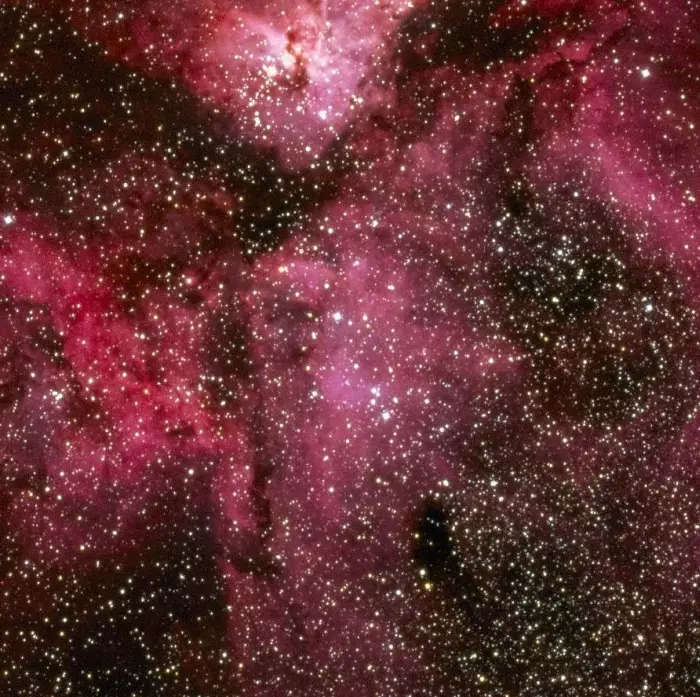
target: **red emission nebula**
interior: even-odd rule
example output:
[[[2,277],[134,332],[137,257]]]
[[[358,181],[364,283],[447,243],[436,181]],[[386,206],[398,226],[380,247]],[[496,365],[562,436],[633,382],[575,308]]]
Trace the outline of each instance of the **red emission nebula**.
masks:
[[[700,691],[700,3],[692,0],[0,0],[0,697],[691,697]]]

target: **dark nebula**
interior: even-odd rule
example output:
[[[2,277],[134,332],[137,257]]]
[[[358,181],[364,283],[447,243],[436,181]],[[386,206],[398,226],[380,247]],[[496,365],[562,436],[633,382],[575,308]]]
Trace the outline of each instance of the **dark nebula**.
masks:
[[[700,693],[700,4],[692,0],[3,0],[0,8],[0,697],[689,697]]]

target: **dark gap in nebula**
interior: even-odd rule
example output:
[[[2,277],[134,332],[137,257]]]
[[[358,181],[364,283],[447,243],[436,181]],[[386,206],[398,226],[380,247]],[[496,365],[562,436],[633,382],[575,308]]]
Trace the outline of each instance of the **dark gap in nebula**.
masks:
[[[0,488],[0,508],[19,491],[33,492],[35,496],[41,497],[49,477],[44,466],[30,468],[10,455],[4,454],[0,458],[0,477],[2,477],[2,484]]]
[[[40,203],[66,226],[67,247],[85,243],[84,236],[95,242],[119,223],[128,226],[124,233],[131,236],[137,231],[129,228],[128,210],[144,208],[138,219],[149,237],[179,223],[165,197],[168,178],[161,180],[162,191],[115,191],[95,168],[105,166],[113,171],[122,165],[124,143],[130,143],[130,152],[152,161],[150,179],[163,176],[158,170],[173,167],[182,183],[206,180],[231,197],[232,203],[210,196],[183,202],[181,220],[200,225],[200,217],[193,220],[188,208],[201,209],[211,222],[202,243],[212,252],[237,245],[244,249],[248,260],[276,248],[301,217],[335,194],[335,178],[309,171],[291,175],[279,169],[272,155],[250,147],[230,132],[230,123],[201,105],[175,82],[151,78],[109,63],[98,49],[76,37],[58,15],[46,15],[25,9],[2,7],[0,29],[7,39],[0,65],[14,65],[10,74],[15,81],[5,80],[0,87],[0,100],[6,107],[0,141],[2,164],[21,186],[6,190],[4,206],[20,209],[33,209]],[[32,37],[34,50],[9,47],[22,32]],[[42,158],[24,156],[28,142],[43,142]],[[50,139],[42,125],[50,118],[53,124]],[[70,229],[78,221],[78,230]]]
[[[227,671],[226,648],[226,601],[218,570],[216,546],[213,541],[207,501],[209,497],[205,464],[195,496],[164,471],[163,485],[144,510],[139,524],[149,531],[149,541],[125,538],[121,549],[109,558],[99,554],[91,569],[67,568],[41,571],[42,586],[62,600],[42,610],[43,594],[37,586],[27,604],[20,603],[13,617],[3,617],[5,628],[34,626],[42,640],[51,641],[62,654],[60,663],[53,651],[47,656],[41,648],[24,654],[27,667],[34,671],[47,666],[60,667],[64,684],[70,686],[72,694],[126,697],[155,694],[166,687],[174,694],[224,694],[232,689]],[[120,518],[103,509],[100,519],[89,523],[93,530],[102,525],[117,525]],[[25,682],[21,675],[14,684],[32,695],[36,684],[28,674]],[[37,568],[25,562],[26,573],[30,576]]]
[[[207,382],[214,405],[225,413],[234,414],[246,423],[248,432],[252,435],[252,479],[250,488],[247,494],[251,500],[255,529],[242,532],[231,528],[221,544],[224,556],[239,571],[267,578],[275,578],[280,572],[278,564],[274,561],[266,547],[266,541],[273,529],[272,503],[266,493],[266,487],[274,469],[274,457],[269,444],[270,436],[261,411],[259,367],[251,353],[250,344],[251,340],[250,331],[244,319],[245,313],[241,307],[234,305],[214,314],[210,338],[205,354],[205,359],[212,372],[212,379]]]
[[[215,313],[212,320],[212,330],[206,353],[206,361],[212,372],[212,378],[207,384],[215,404],[224,404],[228,410],[243,408],[243,399],[247,397],[247,393],[255,382],[255,366],[250,354],[250,338],[248,330],[241,316],[238,308],[227,307],[225,311]],[[258,401],[254,396],[249,398]]]
[[[495,283],[502,288],[504,328],[527,350],[535,368],[535,388],[554,412],[563,412],[589,423],[619,422],[645,413],[652,394],[666,405],[663,428],[682,422],[693,394],[686,391],[698,369],[695,346],[700,339],[697,321],[668,265],[632,250],[626,241],[628,225],[614,209],[583,195],[573,187],[556,189],[544,195],[533,193],[515,168],[532,143],[531,90],[522,81],[511,100],[506,130],[514,141],[510,173],[504,177],[502,195],[507,213],[499,222],[495,238],[510,255],[494,259]],[[618,339],[611,339],[611,326]]]
[[[224,535],[220,544],[225,559],[239,572],[251,574],[258,578],[269,582],[278,579],[282,572],[280,565],[268,549],[268,541],[273,532],[274,521],[272,503],[266,489],[269,481],[275,469],[274,458],[265,436],[266,428],[259,412],[260,407],[252,407],[252,413],[249,417],[251,431],[254,435],[251,467],[253,471],[251,486],[247,492],[252,510],[253,520],[253,529],[244,529],[230,528]]]
[[[444,581],[449,581],[456,573],[458,569],[457,553],[453,543],[450,529],[451,523],[447,512],[439,501],[429,500],[422,507],[418,514],[418,518],[414,528],[413,558],[416,566],[426,571],[428,578]]]
[[[108,568],[92,577],[90,582],[80,585],[75,602],[92,609],[92,619],[69,618],[78,625],[73,631],[73,649],[70,655],[69,676],[81,694],[113,695],[148,694],[168,683],[173,690],[195,687],[186,683],[193,676],[203,678],[210,671],[213,682],[208,688],[215,691],[225,688],[225,662],[220,660],[225,651],[225,602],[215,562],[216,548],[203,532],[194,537],[174,528],[176,523],[187,524],[190,530],[207,530],[206,520],[188,514],[179,522],[171,509],[159,513],[167,515],[173,531],[157,546],[147,545],[133,561]],[[164,671],[169,664],[195,668],[184,677],[177,671]]]
[[[547,32],[546,19],[533,16],[517,26],[500,23],[498,31],[493,31],[494,12],[500,3],[493,0],[482,2],[463,2],[459,0],[431,0],[426,7],[417,8],[402,24],[397,52],[404,70],[409,74],[446,65],[472,70],[489,69],[495,65],[517,57],[522,59],[536,49],[538,43]],[[588,21],[584,13],[573,11],[564,19],[570,27],[584,28]]]
[[[261,538],[263,542],[270,536],[273,530],[274,521],[271,502],[266,493],[266,488],[275,470],[274,455],[267,444],[268,440],[265,436],[265,427],[258,408],[254,416],[254,458],[253,462],[254,472],[253,483],[251,493]]]
[[[498,32],[488,31],[491,14],[498,3],[431,2],[427,8],[419,8],[402,23],[394,56],[398,94],[397,105],[391,118],[392,128],[398,135],[398,142],[404,146],[430,130],[444,97],[444,77],[440,71],[446,68],[457,69],[464,74],[490,69],[515,54],[522,57],[536,48],[536,40],[541,38],[541,24],[533,18],[526,26],[509,29],[501,28]],[[527,86],[526,80],[519,80],[522,86]],[[501,138],[498,145],[500,153],[503,142]],[[517,131],[528,137],[529,132]],[[516,132],[509,129],[510,138]],[[573,25],[579,20],[572,17]]]
[[[279,577],[282,572],[280,565],[273,557],[268,547],[268,542],[274,530],[275,523],[272,502],[267,491],[267,486],[276,468],[275,464],[276,456],[270,444],[269,425],[266,425],[261,410],[263,405],[259,404],[253,408],[250,420],[250,428],[253,435],[253,453],[251,466],[253,470],[251,487],[248,493],[251,499],[255,529],[244,541],[234,543],[233,549],[228,553],[228,559],[239,571],[252,573],[261,578],[273,580]]]

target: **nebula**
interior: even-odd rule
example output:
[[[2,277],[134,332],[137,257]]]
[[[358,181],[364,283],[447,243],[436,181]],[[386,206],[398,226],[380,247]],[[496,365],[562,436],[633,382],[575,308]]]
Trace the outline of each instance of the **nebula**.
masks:
[[[144,0],[10,0],[0,3],[0,421],[0,663],[2,695],[104,697],[406,697],[696,694],[700,673],[700,207],[700,10],[691,0]]]

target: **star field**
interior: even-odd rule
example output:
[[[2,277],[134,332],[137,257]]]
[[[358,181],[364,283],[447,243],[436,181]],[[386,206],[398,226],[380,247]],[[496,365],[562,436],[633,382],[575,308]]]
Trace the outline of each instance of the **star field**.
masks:
[[[6,0],[0,11],[0,697],[631,697],[700,694],[700,33],[700,7],[687,0]]]

